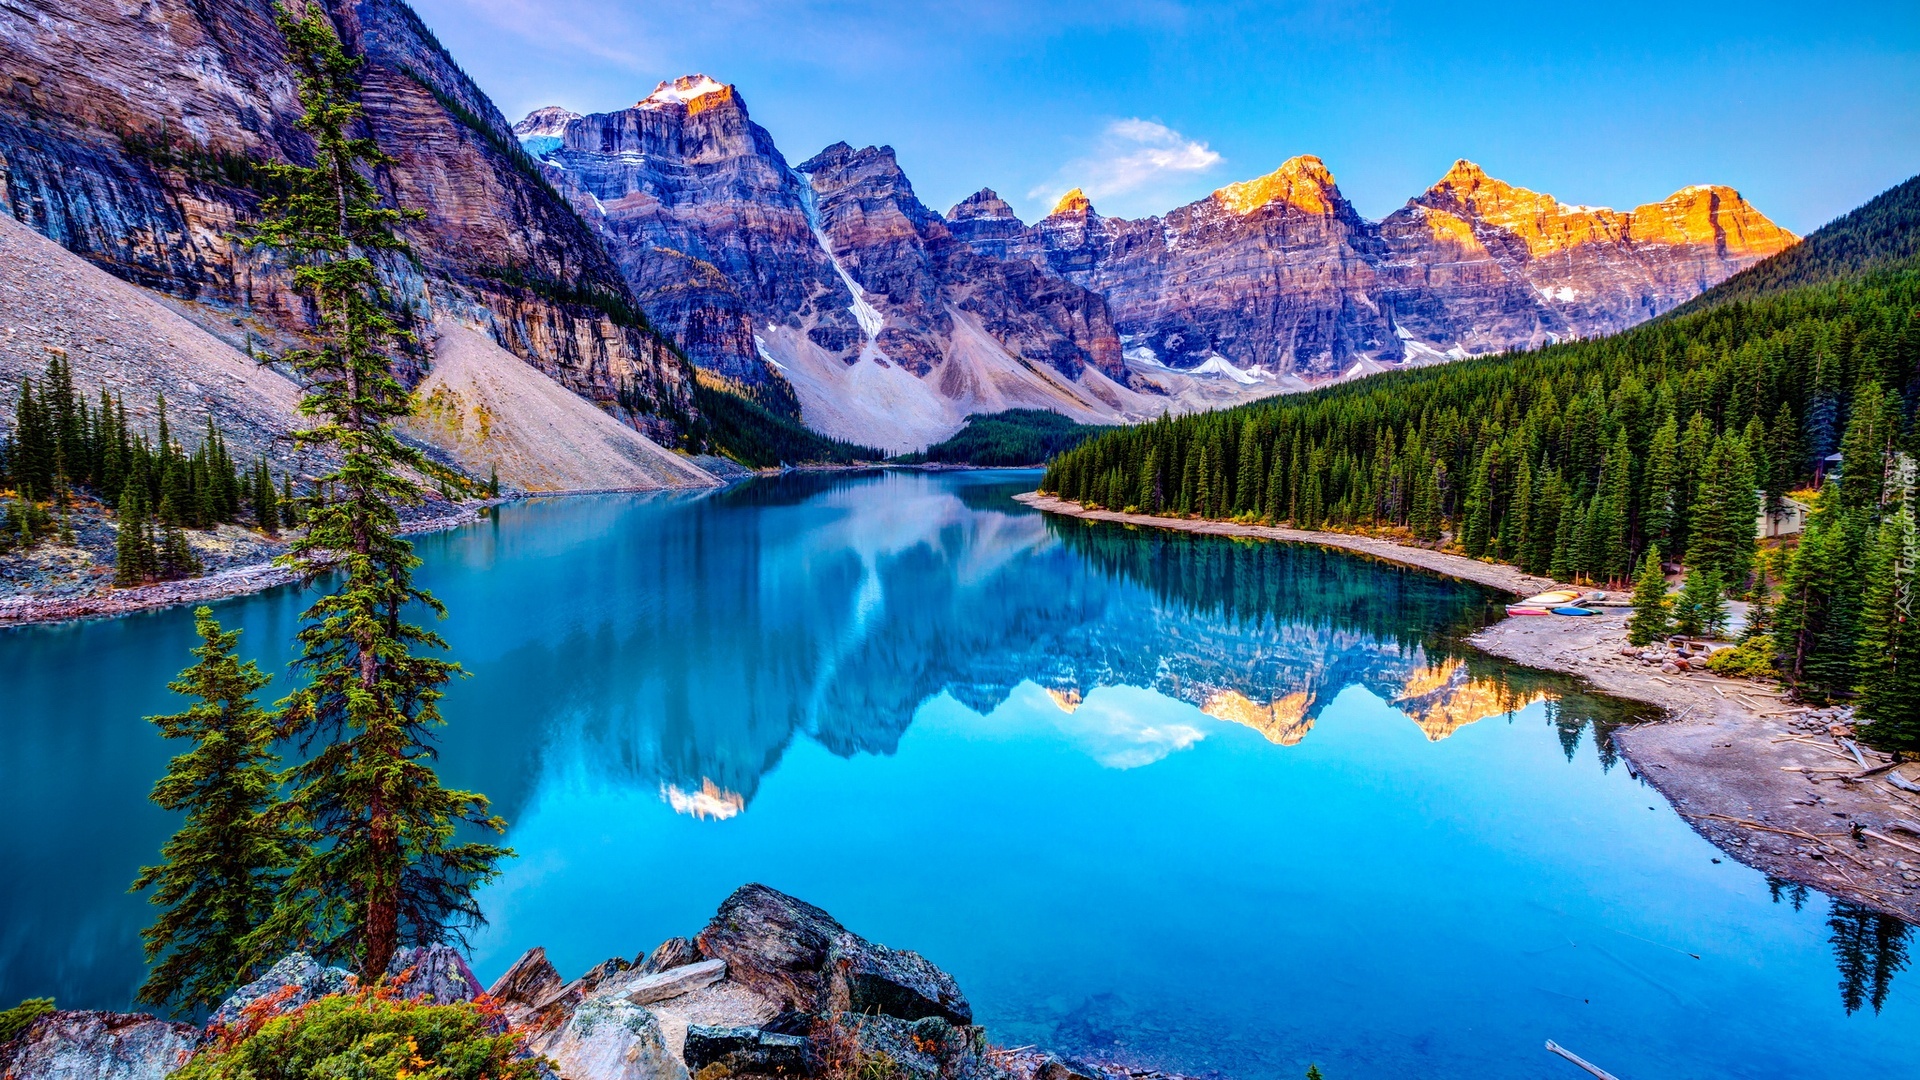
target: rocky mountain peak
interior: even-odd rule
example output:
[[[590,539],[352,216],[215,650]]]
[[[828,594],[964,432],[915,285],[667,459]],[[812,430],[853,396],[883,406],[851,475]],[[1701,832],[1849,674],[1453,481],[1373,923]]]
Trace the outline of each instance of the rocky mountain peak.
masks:
[[[1766,257],[1796,243],[1797,236],[1773,223],[1747,202],[1736,189],[1720,185],[1690,185],[1658,202],[1637,207],[1629,216],[1628,236],[1635,242],[1714,246],[1722,251],[1745,256]]]
[[[1289,159],[1273,172],[1258,178],[1228,185],[1214,192],[1213,198],[1235,214],[1245,216],[1271,204],[1282,203],[1309,214],[1325,216],[1334,214],[1342,200],[1332,175],[1318,156],[1300,155]]]
[[[950,222],[990,220],[995,221],[1020,221],[1011,206],[991,188],[984,188],[953,206],[946,216]]]
[[[719,82],[704,74],[692,74],[659,83],[651,94],[637,102],[636,108],[645,109],[683,108],[692,115],[734,99],[736,93],[732,85]]]
[[[563,137],[567,123],[580,119],[582,115],[557,106],[546,106],[534,110],[513,126],[512,132],[521,139],[541,137]]]
[[[1077,215],[1090,216],[1094,214],[1092,204],[1081,188],[1075,187],[1060,198],[1048,216],[1055,217],[1065,215]]]

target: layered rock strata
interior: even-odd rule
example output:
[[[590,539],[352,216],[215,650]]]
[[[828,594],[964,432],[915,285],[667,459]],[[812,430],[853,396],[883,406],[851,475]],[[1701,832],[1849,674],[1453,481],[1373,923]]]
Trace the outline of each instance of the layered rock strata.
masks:
[[[983,255],[1029,261],[1106,296],[1132,362],[1189,370],[1213,367],[1314,379],[1377,369],[1372,365],[1447,359],[1615,332],[1670,309],[1726,277],[1796,242],[1728,187],[1696,186],[1630,212],[1565,204],[1487,176],[1477,165],[1460,160],[1438,183],[1381,222],[1366,221],[1346,200],[1322,161],[1303,155],[1254,180],[1232,184],[1162,217],[1133,220],[1100,216],[1081,191],[1070,192],[1045,219],[1026,227],[989,188],[961,202],[948,215],[953,233]]]
[[[949,434],[967,413],[1024,405],[1054,408],[1088,419],[1151,414],[1128,375],[1105,303],[1099,296],[1025,262],[984,256],[955,239],[943,218],[920,203],[889,148],[836,144],[794,169],[754,121],[736,88],[698,74],[663,83],[628,110],[582,116],[552,108],[537,110],[514,127],[524,147],[543,161],[552,180],[600,230],[650,317],[704,367],[791,401],[810,424],[834,435],[905,448]]]
[[[294,126],[300,111],[269,0],[163,0],[132,6],[96,0],[20,0],[0,10],[0,209],[123,279],[178,297],[188,314],[239,347],[298,341],[311,321],[282,261],[244,247],[236,237],[269,185],[262,161],[307,161],[311,141]],[[505,120],[401,0],[332,0],[327,7],[348,49],[362,56],[367,131],[394,159],[377,177],[387,195],[426,214],[403,228],[412,256],[385,264],[387,281],[409,318],[423,324],[438,313],[480,325],[503,347],[575,392],[656,437],[672,438],[691,412],[691,372],[663,341],[643,328],[630,294],[596,234],[548,187],[519,149]]]

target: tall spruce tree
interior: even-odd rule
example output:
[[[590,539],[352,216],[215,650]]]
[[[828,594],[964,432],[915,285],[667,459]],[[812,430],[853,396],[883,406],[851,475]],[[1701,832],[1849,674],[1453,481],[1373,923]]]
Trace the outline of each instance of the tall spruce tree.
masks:
[[[1857,714],[1865,721],[1860,735],[1878,748],[1891,751],[1920,752],[1920,626],[1914,622],[1917,552],[1915,522],[1910,506],[1902,505],[1884,520],[1868,554],[1856,665],[1861,682]]]
[[[295,668],[307,681],[284,701],[282,729],[311,755],[289,772],[292,807],[321,838],[293,869],[261,940],[304,943],[326,955],[351,960],[366,980],[381,978],[398,946],[444,941],[483,921],[474,897],[507,850],[455,836],[461,823],[503,832],[484,795],[443,787],[433,765],[432,730],[443,722],[437,707],[444,684],[460,670],[443,656],[440,636],[407,620],[406,609],[417,605],[444,617],[444,607],[411,579],[418,561],[397,531],[397,504],[421,498],[401,468],[426,469],[423,459],[394,436],[389,424],[412,411],[410,396],[392,375],[390,350],[409,343],[377,274],[375,258],[405,250],[395,228],[418,212],[385,207],[370,174],[390,160],[361,130],[357,60],[346,53],[322,5],[307,3],[277,13],[304,112],[298,125],[314,142],[314,164],[268,166],[285,193],[266,199],[254,240],[292,257],[295,283],[315,304],[318,347],[286,354],[310,383],[300,410],[318,422],[295,437],[331,451],[339,465],[320,479],[324,493],[306,514],[308,529],[286,558],[308,585],[335,573],[337,585],[304,613]]]
[[[1845,695],[1854,688],[1856,600],[1855,564],[1837,480],[1824,484],[1785,575],[1781,596],[1774,613],[1778,665],[1786,682],[1801,697],[1819,700]]]
[[[132,891],[154,890],[149,898],[163,913],[142,935],[147,959],[153,966],[137,997],[148,1004],[190,1012],[218,1005],[234,987],[249,981],[274,957],[260,955],[250,938],[272,911],[276,894],[299,849],[299,838],[276,810],[272,719],[256,703],[253,695],[271,680],[252,661],[240,662],[235,653],[239,631],[225,631],[204,605],[194,613],[201,644],[192,651],[196,659],[168,688],[195,701],[184,713],[150,717],[165,738],[192,740],[192,749],[173,758],[151,799],[165,810],[185,812],[180,828],[160,849],[164,862],[141,869]]]

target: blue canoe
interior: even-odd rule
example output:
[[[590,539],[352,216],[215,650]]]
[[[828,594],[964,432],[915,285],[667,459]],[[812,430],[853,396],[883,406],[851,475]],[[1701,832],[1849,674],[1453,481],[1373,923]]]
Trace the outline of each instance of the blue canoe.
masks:
[[[1564,616],[1592,616],[1600,613],[1590,609],[1574,606],[1560,606],[1551,609],[1553,614]]]

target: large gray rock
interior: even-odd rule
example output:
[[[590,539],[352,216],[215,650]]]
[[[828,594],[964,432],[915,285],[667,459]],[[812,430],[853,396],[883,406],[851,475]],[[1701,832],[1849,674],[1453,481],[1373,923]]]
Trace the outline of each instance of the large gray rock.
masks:
[[[698,950],[706,957],[725,960],[732,979],[802,1012],[819,1011],[826,993],[825,973],[830,949],[848,931],[823,909],[759,884],[747,884],[728,897],[696,939]]]
[[[394,985],[401,997],[411,1000],[424,998],[435,1004],[448,1004],[473,1000],[481,990],[478,980],[465,960],[456,949],[442,945],[399,949],[393,956],[388,967],[388,975],[397,979]]]
[[[711,986],[725,976],[727,969],[726,961],[711,960],[676,967],[660,972],[645,975],[623,985],[622,990],[627,1000],[638,1005],[647,1005],[677,997]]]
[[[286,989],[292,988],[279,1002],[280,1008],[291,1008],[322,997],[340,993],[348,987],[349,973],[343,969],[324,966],[305,952],[295,952],[284,957],[259,978],[235,991],[210,1017],[210,1024],[231,1024],[239,1020],[246,1007]]]
[[[957,1025],[971,1024],[971,1009],[953,978],[918,954],[869,943],[849,933],[829,951],[829,989],[836,1007],[858,1013],[875,1013],[911,1021],[935,1016]]]
[[[795,1075],[809,1071],[809,1040],[802,1036],[770,1032],[760,1028],[690,1025],[685,1035],[683,1055],[687,1068],[696,1074],[711,1064],[720,1064],[732,1075],[774,1076]]]
[[[614,996],[583,1001],[559,1031],[535,1042],[531,1049],[552,1059],[560,1075],[568,1080],[690,1080],[686,1065],[668,1048],[658,1019],[646,1009]]]
[[[758,884],[748,884],[726,898],[697,941],[702,955],[726,960],[733,979],[804,1013],[873,1013],[906,1021],[938,1016],[955,1024],[973,1024],[973,1009],[952,977],[919,954],[869,943],[814,905]]]
[[[856,1068],[879,1061],[892,1062],[891,1074],[900,1080],[1004,1080],[1004,1075],[986,1056],[988,1045],[983,1029],[975,1026],[956,1026],[934,1015],[911,1022],[887,1015],[842,1013],[832,1017],[825,1039],[838,1044],[838,1052],[854,1061]]]
[[[760,884],[748,884],[729,897],[696,941],[702,955],[727,961],[731,978],[788,1007],[810,1013],[845,1011],[872,1013],[910,1021],[934,1016],[962,1026],[971,1023],[971,1009],[952,977],[916,953],[875,945],[849,931],[821,909]]]
[[[186,1062],[198,1043],[200,1032],[189,1025],[165,1022],[146,1014],[121,1014],[87,1011],[60,1011],[41,1016],[14,1040],[0,1045],[0,1076],[10,1080],[161,1080]]]

